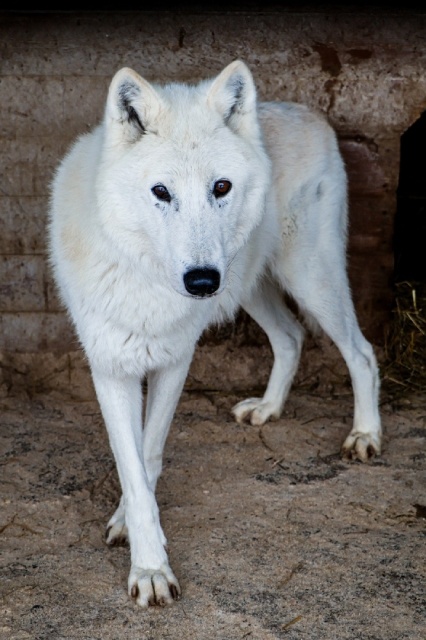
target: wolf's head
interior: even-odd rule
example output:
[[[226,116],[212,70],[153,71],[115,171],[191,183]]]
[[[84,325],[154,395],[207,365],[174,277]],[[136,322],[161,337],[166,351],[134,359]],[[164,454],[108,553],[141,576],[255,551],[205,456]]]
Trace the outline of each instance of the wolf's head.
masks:
[[[226,286],[239,251],[249,242],[251,234],[262,219],[269,185],[269,160],[264,150],[257,116],[256,91],[251,73],[242,61],[234,61],[215,78],[195,85],[175,84],[160,86],[150,84],[130,68],[122,68],[112,79],[105,109],[103,153],[97,183],[99,210],[104,229],[116,246],[134,260],[148,256],[160,266],[167,284],[184,296],[203,297],[221,292]]]

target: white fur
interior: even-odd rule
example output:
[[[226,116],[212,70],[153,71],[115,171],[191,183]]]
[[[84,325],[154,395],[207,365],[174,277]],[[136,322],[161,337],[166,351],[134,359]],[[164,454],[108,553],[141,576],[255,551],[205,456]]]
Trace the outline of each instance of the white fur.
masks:
[[[335,134],[324,118],[299,105],[288,103],[257,103],[252,75],[243,63],[235,60],[215,78],[195,86],[174,84],[163,87],[152,85],[128,68],[121,69],[111,81],[103,123],[90,133],[79,138],[59,166],[52,187],[50,218],[50,256],[57,284],[88,358],[124,494],[107,528],[107,542],[112,544],[128,536],[131,552],[129,592],[141,606],[169,603],[180,594],[179,584],[169,566],[155,495],[156,483],[161,471],[163,446],[200,334],[210,325],[233,317],[242,306],[268,334],[275,360],[264,398],[250,398],[233,407],[234,418],[259,425],[280,415],[298,365],[304,330],[283,302],[283,289],[291,294],[307,317],[313,318],[335,342],[347,364],[354,388],[354,425],[342,448],[345,455],[363,460],[380,452],[381,430],[378,409],[379,379],[373,349],[361,334],[354,311],[346,271],[346,177]],[[183,276],[194,269],[212,268],[220,278],[215,294],[198,297],[186,287]],[[214,195],[215,183],[227,180],[233,185],[225,195]],[[149,381],[143,430],[141,379]],[[151,190],[160,184],[167,188],[169,200],[161,199]]]

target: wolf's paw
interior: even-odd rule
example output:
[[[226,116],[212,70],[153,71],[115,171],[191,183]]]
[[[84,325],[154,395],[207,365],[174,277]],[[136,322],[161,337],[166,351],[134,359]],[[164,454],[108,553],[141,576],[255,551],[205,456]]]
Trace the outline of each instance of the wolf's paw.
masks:
[[[374,457],[380,455],[381,449],[379,437],[374,437],[373,435],[360,432],[354,432],[349,434],[342,446],[341,452],[343,458],[365,462]]]
[[[110,519],[108,523],[105,536],[108,546],[122,546],[128,544],[128,532],[125,520],[125,514],[122,498],[118,507],[114,514]]]
[[[129,595],[140,606],[145,609],[155,605],[163,607],[171,604],[175,601],[180,599],[181,593],[181,589],[178,581],[168,565],[163,565],[159,570],[143,569],[132,567],[129,577],[128,584]]]
[[[106,542],[108,546],[123,546],[128,544],[128,532],[127,527],[124,522],[117,522],[114,524],[108,524],[105,536]]]
[[[241,402],[240,402],[233,407],[232,413],[237,422],[241,424],[245,421],[247,421],[254,426],[261,426],[271,419],[278,419],[281,413],[280,408],[271,402],[265,401],[261,398],[249,398]]]

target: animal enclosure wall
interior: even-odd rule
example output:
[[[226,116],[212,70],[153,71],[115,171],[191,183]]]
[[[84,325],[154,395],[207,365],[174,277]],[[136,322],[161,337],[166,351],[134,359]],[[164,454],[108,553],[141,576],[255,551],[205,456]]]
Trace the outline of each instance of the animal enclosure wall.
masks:
[[[377,345],[382,345],[391,316],[394,261],[393,238],[398,186],[401,135],[420,118],[426,107],[426,11],[416,10],[375,10],[305,7],[299,10],[289,5],[287,9],[214,10],[34,13],[0,12],[0,134],[1,144],[0,167],[0,378],[5,392],[22,387],[32,389],[67,388],[78,396],[90,393],[87,372],[71,326],[56,295],[46,260],[45,228],[49,186],[54,168],[74,137],[90,128],[100,120],[110,79],[120,67],[128,65],[153,82],[175,81],[194,82],[215,74],[235,58],[242,58],[253,71],[260,99],[303,102],[326,113],[338,134],[348,173],[350,201],[349,272],[360,323],[367,336]],[[263,352],[264,336],[242,316],[236,327],[222,332],[223,348],[246,344]],[[218,334],[206,335],[213,363]],[[232,371],[215,378],[215,383],[228,384]],[[258,355],[252,357],[250,372],[257,372]],[[208,385],[208,365],[203,371]]]

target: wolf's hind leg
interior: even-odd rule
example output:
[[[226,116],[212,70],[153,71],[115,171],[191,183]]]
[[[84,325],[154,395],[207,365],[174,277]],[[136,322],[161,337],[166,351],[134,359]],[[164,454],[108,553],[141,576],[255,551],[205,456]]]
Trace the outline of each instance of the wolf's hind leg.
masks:
[[[274,357],[274,362],[266,390],[262,398],[249,398],[239,403],[233,407],[232,412],[237,422],[249,421],[253,425],[262,425],[270,419],[279,419],[299,362],[304,336],[303,328],[285,304],[281,293],[277,286],[265,279],[253,293],[250,299],[243,304],[243,308],[257,323],[265,332],[270,342]]]
[[[382,432],[378,404],[378,398],[380,383],[376,358],[371,344],[366,340],[361,331],[357,319],[346,274],[338,259],[332,260],[333,256],[331,250],[322,255],[317,251],[317,263],[313,265],[307,277],[302,278],[297,275],[290,284],[292,294],[302,310],[313,316],[328,336],[333,340],[346,362],[351,379],[354,395],[354,414],[353,427],[343,444],[342,451],[343,456],[363,461],[380,454]],[[301,270],[293,269],[293,274],[298,274]],[[326,288],[323,283],[328,283]]]

